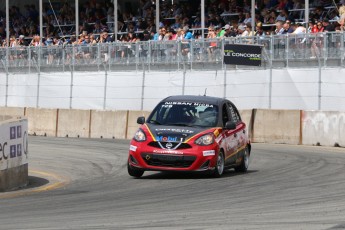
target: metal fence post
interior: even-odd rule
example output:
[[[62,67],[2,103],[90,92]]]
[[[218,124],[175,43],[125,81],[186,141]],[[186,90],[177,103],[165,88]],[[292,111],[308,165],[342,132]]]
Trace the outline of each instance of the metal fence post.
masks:
[[[28,63],[29,67],[28,65],[29,71],[29,75],[31,72],[31,63],[32,59],[31,52],[31,47],[29,46],[27,47],[28,53]]]
[[[223,97],[226,98],[226,94],[227,82],[227,78],[226,80],[227,76],[227,66],[228,65],[224,64],[224,87],[223,85],[224,88]]]
[[[183,69],[184,67],[183,72],[183,78],[182,91],[182,95],[186,94],[185,93],[185,88],[186,74],[185,62],[183,62]]]
[[[270,61],[270,69],[269,84],[269,109],[273,108],[272,107],[272,92],[273,82],[272,84],[273,78],[272,76],[273,72],[273,54],[275,53],[271,52]],[[271,42],[271,46],[272,44],[274,42]]]
[[[142,86],[141,101],[141,110],[143,110],[144,99],[144,95],[145,91],[144,93],[145,85],[145,76],[146,72],[145,71],[145,67],[143,70]]]
[[[74,76],[74,72],[75,58],[75,54],[74,45],[72,45],[71,48],[72,48],[72,52],[71,67],[70,66],[71,71],[71,75],[70,92],[70,103],[69,108],[72,109],[73,92],[73,88]]]
[[[344,49],[345,35],[344,35],[345,33],[342,33],[341,35],[340,42],[341,40],[340,45],[340,50],[342,55],[341,57],[341,61],[340,59],[341,65],[339,66],[344,66],[345,51]]]
[[[8,87],[9,81],[9,72],[8,68],[9,62],[9,47],[6,47],[6,58],[5,63],[3,62],[4,63],[4,67],[6,72],[6,86],[5,101],[5,107],[9,106],[8,105],[8,91],[9,85]]]
[[[103,110],[107,109],[106,108],[106,104],[107,94],[107,84],[108,72],[106,66],[106,64],[104,64],[105,76],[104,91],[104,95]]]
[[[40,90],[40,84],[41,68],[41,62],[42,48],[43,47],[39,46],[38,53],[38,74],[37,89],[36,107],[37,108],[39,108],[39,104]]]

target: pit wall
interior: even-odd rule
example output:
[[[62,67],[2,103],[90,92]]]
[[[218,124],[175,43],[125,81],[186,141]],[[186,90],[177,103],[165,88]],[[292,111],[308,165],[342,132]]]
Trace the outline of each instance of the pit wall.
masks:
[[[252,142],[265,143],[314,145],[329,146],[345,146],[345,112],[306,111],[298,110],[275,110],[253,109],[240,111],[242,119],[247,125],[248,133]],[[58,137],[102,138],[119,139],[131,139],[139,126],[136,122],[137,116],[149,116],[149,111],[113,111],[91,110],[46,109],[34,108],[22,108],[0,107],[0,115],[12,115],[26,116],[28,119],[28,133],[31,135],[36,135]]]
[[[26,186],[28,182],[28,119],[15,115],[14,116],[8,115],[12,113],[16,114],[19,110],[7,109],[7,115],[0,114],[0,192],[5,191],[11,190],[22,187]],[[0,109],[1,113],[4,109]]]

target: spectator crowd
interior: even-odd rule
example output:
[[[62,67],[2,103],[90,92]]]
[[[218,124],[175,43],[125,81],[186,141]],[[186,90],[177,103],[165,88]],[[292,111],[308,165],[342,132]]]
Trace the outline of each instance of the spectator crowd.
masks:
[[[114,39],[114,6],[110,0],[101,1],[91,0],[86,1],[79,6],[79,28],[80,34],[75,36],[75,11],[70,2],[61,0],[61,4],[46,4],[43,11],[44,31],[42,40],[39,35],[39,12],[34,5],[26,5],[23,10],[15,6],[10,6],[10,41],[6,42],[6,30],[5,13],[0,11],[0,39],[2,47],[31,46],[47,46],[67,44],[73,44],[92,45],[98,43],[105,43],[117,41],[122,42],[130,42],[154,40],[158,41],[198,39],[202,38],[201,33],[200,1],[178,1],[174,3],[170,1],[161,1],[160,6],[160,16],[159,31],[156,31],[155,18],[155,12],[156,8],[153,0],[139,0],[140,6],[135,10],[129,5],[123,8],[118,6],[118,36]],[[251,1],[227,0],[208,0],[205,7],[205,37],[210,39],[222,37],[230,37],[265,36],[273,34],[277,35],[290,33],[295,34],[340,31],[344,30],[344,18],[341,14],[344,10],[344,0],[337,1],[329,0],[310,0],[310,16],[308,25],[304,25],[304,0],[265,0],[257,1],[255,12],[255,19],[251,18]],[[254,19],[255,28],[251,28]]]

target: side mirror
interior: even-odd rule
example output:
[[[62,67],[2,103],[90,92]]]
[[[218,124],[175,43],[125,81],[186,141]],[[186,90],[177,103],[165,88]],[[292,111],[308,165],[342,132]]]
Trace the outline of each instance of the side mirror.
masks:
[[[231,121],[227,121],[229,122],[226,122],[225,129],[232,130],[236,129],[236,123],[235,123]]]
[[[141,116],[137,118],[137,123],[140,124],[144,124],[145,122],[145,117]]]

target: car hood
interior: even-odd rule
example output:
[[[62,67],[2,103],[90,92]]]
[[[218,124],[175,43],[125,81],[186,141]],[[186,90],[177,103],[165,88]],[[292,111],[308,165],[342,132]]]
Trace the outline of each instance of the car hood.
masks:
[[[203,127],[199,127],[177,126],[167,126],[151,124],[147,124],[147,126],[153,137],[156,141],[165,142],[184,142],[195,135],[203,131],[208,130],[212,131],[212,128],[206,127],[208,128]]]

